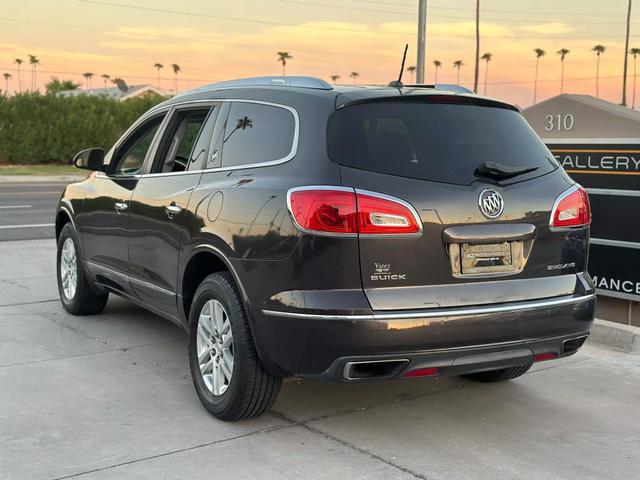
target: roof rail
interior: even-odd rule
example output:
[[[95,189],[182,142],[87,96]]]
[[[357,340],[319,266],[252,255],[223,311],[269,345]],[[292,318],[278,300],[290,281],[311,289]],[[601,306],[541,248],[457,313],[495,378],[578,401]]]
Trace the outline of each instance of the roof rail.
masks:
[[[191,91],[209,90],[214,89],[239,87],[262,86],[283,86],[315,89],[328,90],[334,89],[330,84],[323,80],[318,78],[305,76],[265,76],[263,77],[256,77],[224,81],[204,86]]]
[[[426,88],[438,90],[454,92],[461,93],[473,93],[473,91],[465,87],[459,85],[453,84],[429,84],[431,85],[425,84],[405,84],[404,87],[407,88]]]

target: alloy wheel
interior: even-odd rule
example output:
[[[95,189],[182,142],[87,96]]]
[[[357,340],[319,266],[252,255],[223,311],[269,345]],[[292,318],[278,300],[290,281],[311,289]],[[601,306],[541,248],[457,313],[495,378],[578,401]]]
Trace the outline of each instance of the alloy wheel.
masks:
[[[66,300],[71,300],[75,295],[77,287],[78,277],[78,270],[76,249],[72,238],[66,238],[63,244],[60,259],[60,279],[64,296]]]
[[[196,346],[201,376],[208,390],[214,395],[219,396],[225,393],[232,379],[234,358],[233,353],[233,336],[229,316],[221,303],[216,300],[210,300],[205,303],[200,313],[198,321]]]

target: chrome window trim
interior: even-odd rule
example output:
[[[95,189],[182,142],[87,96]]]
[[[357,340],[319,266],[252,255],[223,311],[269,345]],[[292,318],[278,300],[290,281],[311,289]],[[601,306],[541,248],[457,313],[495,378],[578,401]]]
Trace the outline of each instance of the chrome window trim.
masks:
[[[290,112],[294,119],[294,132],[291,149],[287,155],[279,159],[242,165],[225,167],[223,164],[219,167],[204,169],[204,172],[222,172],[255,168],[278,165],[285,163],[294,158],[297,152],[299,141],[299,126],[300,122],[298,113],[296,109],[287,105],[264,101],[244,99],[222,99],[217,101],[223,102],[240,103],[250,103],[275,107],[284,109]],[[222,159],[224,163],[224,150],[223,148]]]
[[[172,105],[172,108],[167,117],[167,125],[160,125],[163,127],[162,136],[166,133],[170,121],[181,111],[192,109],[208,107],[207,115],[201,127],[202,130],[216,108],[217,101],[205,99],[188,102],[184,102],[184,104],[178,104]],[[175,175],[193,173],[202,173],[204,169],[198,169],[196,170],[188,170],[176,172],[150,172],[138,174],[136,178],[159,177],[163,177],[171,175]],[[155,158],[158,153],[160,142],[157,142],[152,153],[148,167],[146,164],[146,158],[143,168],[152,169]]]
[[[478,315],[519,311],[553,307],[584,302],[595,298],[597,294],[589,294],[577,297],[565,297],[520,303],[507,304],[478,307],[467,307],[444,309],[439,309],[431,311],[411,311],[404,313],[385,313],[342,315],[320,314],[313,314],[293,312],[287,312],[264,309],[261,312],[266,315],[290,318],[301,318],[325,320],[343,320],[347,321],[358,320],[393,320],[450,317],[470,315]]]
[[[251,103],[282,108],[289,111],[294,116],[294,133],[291,150],[288,155],[280,159],[269,161],[229,167],[220,166],[220,167],[188,171],[180,172],[153,173],[139,174],[128,176],[109,176],[102,172],[97,172],[96,178],[116,178],[114,179],[156,177],[186,174],[196,174],[208,172],[223,172],[278,165],[285,163],[294,158],[297,153],[299,142],[299,126],[300,124],[299,115],[296,109],[288,105],[258,100],[244,99],[202,99],[200,100],[193,100],[177,103],[150,111],[146,113],[141,117],[127,130],[113,147],[114,150],[118,148],[124,138],[135,128],[146,119],[165,110],[169,111],[173,108],[178,108],[186,105],[222,102]]]
[[[575,192],[579,190],[581,186],[576,183],[561,193],[556,199],[551,210],[549,221],[549,230],[553,232],[565,232],[569,231],[578,230],[588,227],[591,223],[576,226],[566,227],[555,227],[552,225],[556,210],[560,202],[565,198]]]

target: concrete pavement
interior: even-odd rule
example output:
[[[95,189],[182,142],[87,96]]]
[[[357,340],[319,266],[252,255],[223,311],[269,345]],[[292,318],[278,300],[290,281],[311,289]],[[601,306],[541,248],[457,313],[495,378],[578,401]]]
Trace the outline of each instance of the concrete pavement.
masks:
[[[232,423],[219,422],[205,412],[199,403],[189,378],[185,335],[178,327],[121,299],[112,297],[103,315],[76,318],[65,313],[58,302],[54,276],[54,240],[17,241],[0,243],[0,479],[167,479],[254,478],[363,479],[603,479],[635,478],[640,470],[640,356],[588,345],[574,357],[539,364],[522,378],[502,384],[476,384],[460,378],[437,380],[408,380],[355,385],[331,385],[305,380],[288,379],[272,411],[258,419]]]

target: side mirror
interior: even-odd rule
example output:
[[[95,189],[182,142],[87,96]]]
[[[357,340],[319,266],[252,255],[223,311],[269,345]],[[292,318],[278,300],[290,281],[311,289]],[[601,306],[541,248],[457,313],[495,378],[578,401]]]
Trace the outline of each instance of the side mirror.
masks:
[[[101,148],[92,148],[83,150],[76,154],[72,162],[75,167],[95,171],[103,171],[104,167],[103,165],[105,154],[104,150]]]

